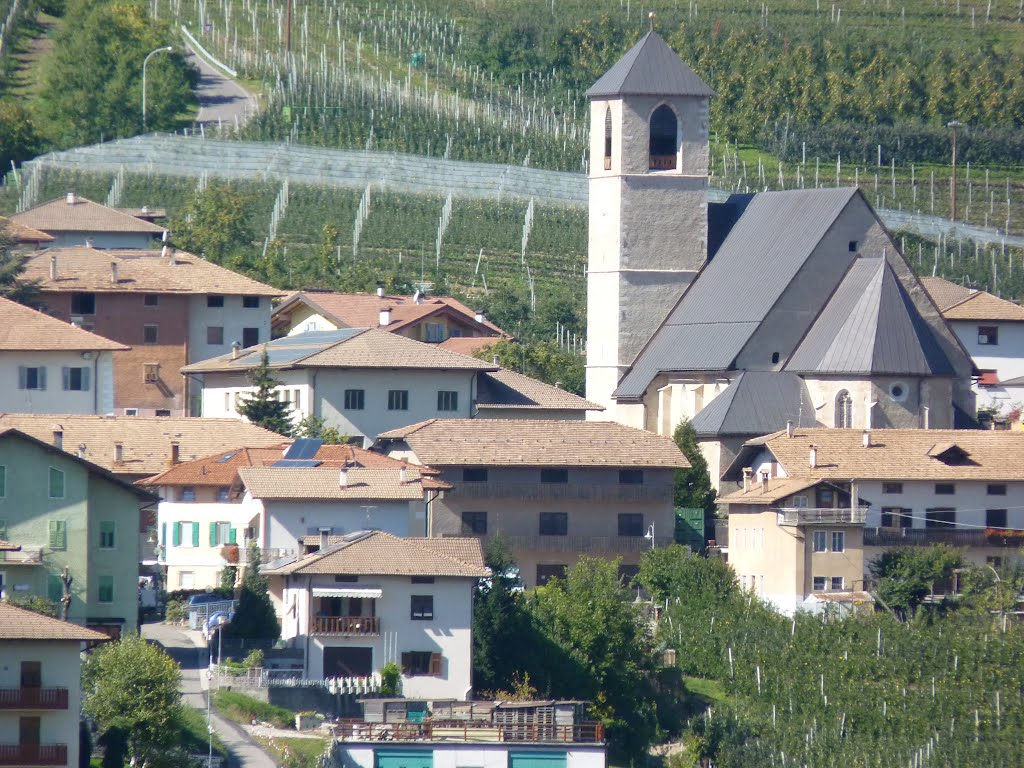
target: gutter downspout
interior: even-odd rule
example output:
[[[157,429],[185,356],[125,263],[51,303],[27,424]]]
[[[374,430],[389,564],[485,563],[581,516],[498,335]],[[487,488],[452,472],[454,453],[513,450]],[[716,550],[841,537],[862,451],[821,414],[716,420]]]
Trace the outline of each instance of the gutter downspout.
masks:
[[[307,577],[306,604],[306,619],[307,617],[305,632],[305,658],[304,663],[306,679],[309,679],[310,649],[312,612],[311,591],[312,573]]]
[[[430,536],[431,506],[434,500],[440,496],[441,491],[433,491],[433,495],[430,495],[430,491],[427,492],[427,498],[424,505],[425,523],[424,536],[429,538]]]
[[[318,371],[317,369],[313,369],[311,380],[309,387],[309,413],[314,418],[319,417],[319,404],[316,395],[316,382]]]
[[[99,414],[99,393],[100,387],[99,366],[101,351],[96,351],[94,356],[93,377],[94,405],[93,412]]]

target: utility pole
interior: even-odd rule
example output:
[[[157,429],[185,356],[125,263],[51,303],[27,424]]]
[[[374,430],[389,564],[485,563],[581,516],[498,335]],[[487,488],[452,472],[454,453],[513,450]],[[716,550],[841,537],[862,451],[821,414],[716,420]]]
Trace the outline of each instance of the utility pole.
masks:
[[[952,131],[952,168],[951,191],[952,219],[955,222],[957,218],[957,203],[956,199],[957,189],[957,128],[963,124],[956,120],[952,120],[947,125]]]

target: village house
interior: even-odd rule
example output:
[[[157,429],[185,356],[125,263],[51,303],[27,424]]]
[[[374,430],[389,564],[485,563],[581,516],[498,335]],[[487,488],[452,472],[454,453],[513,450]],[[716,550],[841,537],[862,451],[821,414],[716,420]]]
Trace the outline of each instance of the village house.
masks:
[[[864,590],[871,562],[888,547],[944,543],[963,548],[968,561],[997,566],[1017,556],[1024,524],[1024,485],[1018,468],[1024,457],[1024,434],[1019,432],[964,430],[871,430],[791,428],[746,443],[725,474],[719,503],[729,514],[728,559],[744,584],[789,613],[812,594]]]
[[[86,246],[103,249],[149,249],[166,234],[165,229],[153,223],[148,211],[129,211],[112,208],[81,197],[71,191],[63,196],[10,216],[11,222],[40,231],[50,236],[49,240],[37,242],[42,248]]]
[[[88,247],[47,249],[34,255],[27,263],[23,278],[38,281],[44,305],[56,317],[132,348],[115,358],[115,414],[137,416],[169,416],[198,415],[199,389],[180,374],[182,366],[230,351],[234,343],[248,347],[270,339],[270,299],[281,292],[188,253],[167,248],[162,251],[126,250],[100,250]]]
[[[614,423],[578,421],[434,419],[381,434],[375,448],[392,457],[428,466],[439,472],[436,479],[452,486],[430,501],[427,530],[430,536],[477,536],[485,539],[500,534],[508,541],[526,587],[544,585],[550,578],[560,576],[583,554],[621,559],[620,572],[627,577],[636,573],[641,554],[657,545],[672,543],[675,526],[673,487],[675,470],[690,465],[671,439]]]
[[[317,552],[272,563],[260,569],[270,580],[270,592],[282,623],[282,638],[292,647],[305,650],[305,678],[368,677],[390,661],[401,666],[403,695],[408,697],[467,700],[472,693],[472,599],[479,579],[489,576],[479,540],[470,538],[401,538],[382,531],[356,531],[332,545],[325,540]]]
[[[0,412],[106,414],[112,413],[114,408],[114,356],[129,349],[125,345],[114,342],[7,299],[0,299]]]
[[[14,241],[15,245],[21,250],[31,250],[38,249],[47,244],[54,242],[56,238],[42,231],[15,222],[8,218],[0,216],[0,234]]]
[[[79,766],[79,723],[81,715],[81,651],[83,643],[98,643],[109,639],[105,634],[8,604],[0,601],[0,764],[12,766]]]
[[[138,529],[141,509],[157,504],[156,495],[116,477],[101,467],[15,429],[0,431],[0,539],[21,547],[20,551],[5,553],[0,563],[0,587],[15,594],[39,596],[59,605],[67,595],[67,619],[117,638],[123,632],[134,632],[137,626],[139,542]],[[71,576],[70,591],[63,577]]]
[[[587,91],[591,113],[589,265],[588,269],[587,398],[606,407],[589,418],[608,419],[669,436],[683,418],[695,420],[721,397],[729,397],[737,412],[704,420],[701,444],[716,482],[746,438],[769,426],[771,432],[790,422],[826,427],[947,428],[969,424],[975,413],[971,360],[863,195],[856,188],[804,189],[731,196],[725,203],[707,203],[709,87],[652,30]],[[739,423],[738,415],[753,416],[748,424]]]

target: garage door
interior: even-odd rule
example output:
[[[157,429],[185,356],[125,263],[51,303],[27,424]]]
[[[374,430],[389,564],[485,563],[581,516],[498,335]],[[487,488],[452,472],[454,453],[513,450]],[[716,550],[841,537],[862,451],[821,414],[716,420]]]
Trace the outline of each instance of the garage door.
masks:
[[[509,753],[509,768],[566,768],[567,762],[567,753],[563,751],[541,750],[534,751],[514,751]]]
[[[375,753],[375,768],[432,768],[433,762],[433,755],[431,750],[400,749],[377,749]]]

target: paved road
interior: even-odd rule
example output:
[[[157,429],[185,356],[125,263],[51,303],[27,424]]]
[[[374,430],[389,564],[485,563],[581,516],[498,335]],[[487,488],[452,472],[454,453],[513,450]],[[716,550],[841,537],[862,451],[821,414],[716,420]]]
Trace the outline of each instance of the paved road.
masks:
[[[205,713],[207,709],[207,693],[205,673],[208,662],[206,649],[196,646],[191,637],[183,631],[165,624],[144,624],[142,630],[143,637],[158,642],[182,667],[182,699],[184,703]],[[212,712],[211,721],[217,734],[230,752],[229,764],[238,768],[277,768],[277,764],[245,734],[243,730],[234,723]]]
[[[196,122],[215,125],[222,123],[227,126],[240,125],[247,121],[256,110],[255,100],[248,91],[207,62],[189,48],[188,59],[200,72],[201,77],[196,89],[196,93],[200,106]]]

